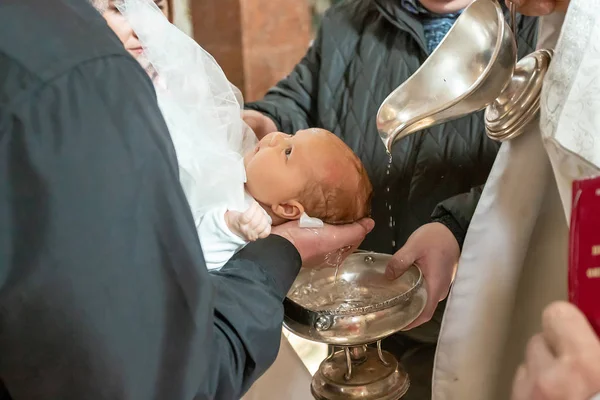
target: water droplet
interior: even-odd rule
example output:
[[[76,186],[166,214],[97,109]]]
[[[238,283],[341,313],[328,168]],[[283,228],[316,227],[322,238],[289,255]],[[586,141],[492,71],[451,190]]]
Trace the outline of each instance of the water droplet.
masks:
[[[386,175],[389,175],[390,173],[391,168],[392,164],[392,157],[390,153],[387,154],[389,155],[388,162],[386,170]]]

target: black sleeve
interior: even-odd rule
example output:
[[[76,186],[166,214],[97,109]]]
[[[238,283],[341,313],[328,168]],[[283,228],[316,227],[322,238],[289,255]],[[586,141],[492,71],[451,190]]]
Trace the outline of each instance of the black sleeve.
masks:
[[[282,299],[300,267],[300,256],[290,243],[276,235],[248,246],[217,273],[210,275],[206,269],[192,216],[180,185],[174,151],[151,84],[133,58],[109,57],[87,62],[49,82],[39,82],[16,65],[0,60],[0,68],[14,68],[12,87],[18,82],[24,91],[0,109],[0,383],[14,400],[149,399],[237,399],[273,361],[278,349],[282,318]],[[0,102],[6,98],[0,81]]]
[[[318,125],[316,113],[317,107],[316,103],[318,94],[318,81],[321,64],[321,30],[301,61],[297,64],[289,75],[270,89],[262,100],[246,104],[245,108],[263,113],[274,121],[279,131],[292,134],[300,130],[310,128]]]
[[[461,249],[469,226],[482,193],[484,185],[472,188],[469,192],[457,195],[446,200],[437,205],[432,215],[433,221],[442,223],[453,233]]]

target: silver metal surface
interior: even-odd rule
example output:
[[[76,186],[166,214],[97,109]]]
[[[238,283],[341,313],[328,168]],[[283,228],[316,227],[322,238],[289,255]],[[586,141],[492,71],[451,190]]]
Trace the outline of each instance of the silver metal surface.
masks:
[[[516,21],[517,15],[517,8],[516,4],[512,1],[509,1],[509,8],[511,25],[511,29],[514,37],[517,38],[518,28]]]
[[[544,78],[550,64],[554,51],[541,49],[524,58],[517,63],[513,76],[508,85],[493,103],[486,108],[485,115],[486,132],[489,137],[497,141],[503,141],[511,139],[521,134],[529,122],[537,115],[540,105],[540,97]]]
[[[364,349],[360,347],[355,347],[351,350],[345,349],[334,352],[332,356],[323,361],[319,369],[314,376],[311,385],[311,392],[316,400],[398,400],[406,393],[410,385],[410,381],[407,374],[395,358],[389,353],[384,351],[379,355],[377,349],[373,348]],[[359,361],[351,360],[354,348],[361,352]],[[347,362],[352,362],[351,373]],[[381,362],[380,357],[386,362]]]
[[[428,127],[461,117],[482,109],[494,101],[510,81],[517,56],[516,44],[509,26],[506,22],[501,6],[494,0],[475,0],[460,16],[439,46],[413,75],[387,97],[382,104],[377,115],[377,126],[382,139],[389,152],[394,142],[410,134]]]
[[[552,57],[552,50],[538,50],[516,63],[517,48],[516,41],[516,5],[510,3],[510,16],[513,32],[505,21],[502,9],[496,0],[475,0],[462,14],[439,46],[415,73],[384,100],[377,115],[377,127],[388,153],[396,141],[412,133],[486,108],[486,131],[489,137],[498,141],[508,140],[521,134],[539,110],[539,100],[542,82]]]
[[[415,265],[404,274],[393,281],[385,277],[385,270],[391,255],[375,253],[356,253],[349,256],[339,268],[336,281],[336,268],[330,266],[319,269],[302,269],[284,302],[285,313],[284,322],[286,328],[303,338],[323,343],[341,346],[352,346],[373,343],[399,331],[415,320],[424,308],[427,297],[421,272]]]

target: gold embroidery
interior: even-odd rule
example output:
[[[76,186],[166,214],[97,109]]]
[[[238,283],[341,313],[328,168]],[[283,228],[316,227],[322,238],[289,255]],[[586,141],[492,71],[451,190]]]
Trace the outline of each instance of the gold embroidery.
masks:
[[[591,254],[592,256],[596,256],[600,255],[600,245],[593,245],[592,248]]]
[[[591,268],[587,269],[586,274],[587,278],[600,278],[600,267],[594,267],[596,268]]]

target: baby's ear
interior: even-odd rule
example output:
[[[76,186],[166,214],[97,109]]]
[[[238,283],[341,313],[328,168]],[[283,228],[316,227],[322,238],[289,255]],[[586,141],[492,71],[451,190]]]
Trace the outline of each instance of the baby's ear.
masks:
[[[295,220],[299,219],[304,212],[304,208],[297,200],[292,200],[284,203],[272,205],[272,210],[274,214],[283,219],[288,220]]]

